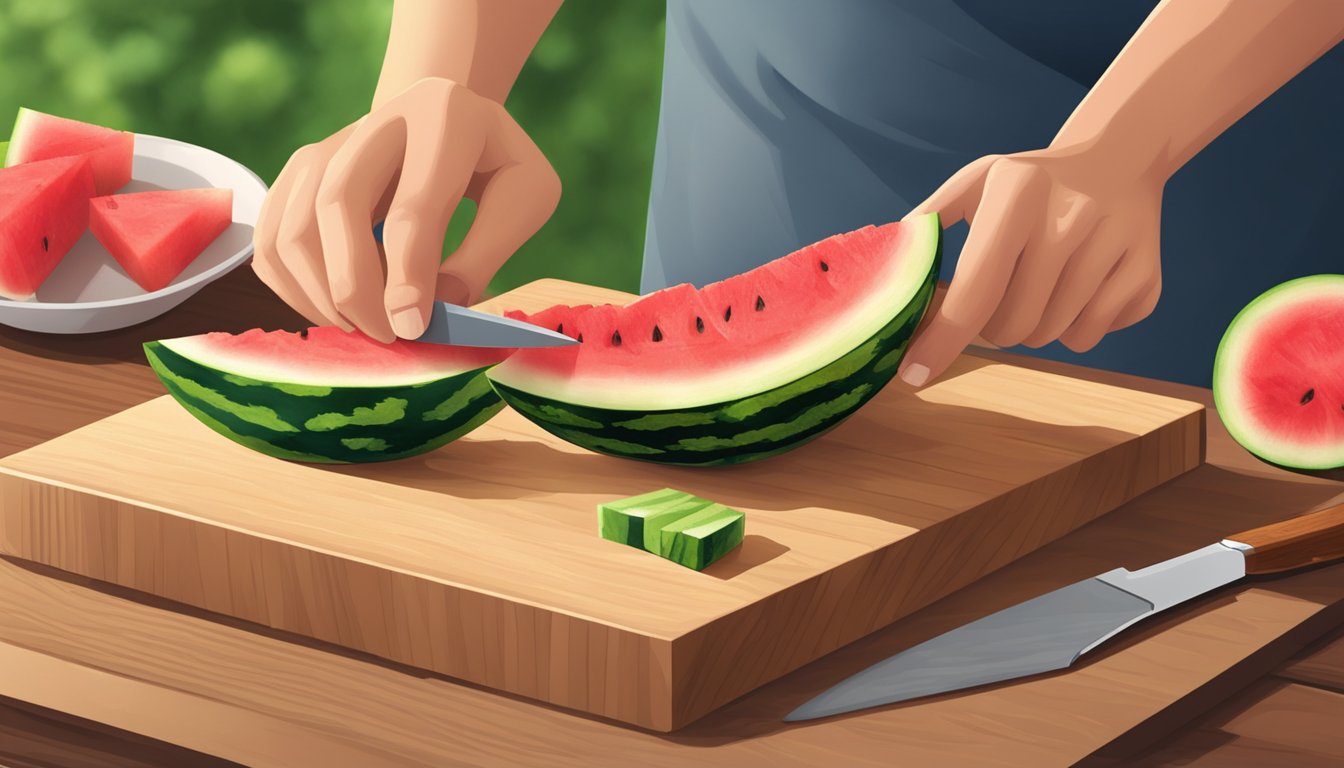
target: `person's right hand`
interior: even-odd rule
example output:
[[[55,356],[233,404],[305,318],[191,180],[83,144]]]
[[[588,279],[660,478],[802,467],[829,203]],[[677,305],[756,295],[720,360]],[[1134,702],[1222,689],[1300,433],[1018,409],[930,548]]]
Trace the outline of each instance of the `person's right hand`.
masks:
[[[277,178],[260,213],[255,236],[254,271],[283,300],[314,323],[359,330],[379,341],[418,337],[424,332],[434,298],[464,305],[477,300],[497,270],[553,214],[561,193],[560,180],[548,160],[502,106],[452,80],[426,77],[338,133],[295,152]],[[461,246],[441,264],[442,245],[451,216],[464,195],[478,202],[476,218]],[[384,219],[382,254],[374,238],[373,224]]]

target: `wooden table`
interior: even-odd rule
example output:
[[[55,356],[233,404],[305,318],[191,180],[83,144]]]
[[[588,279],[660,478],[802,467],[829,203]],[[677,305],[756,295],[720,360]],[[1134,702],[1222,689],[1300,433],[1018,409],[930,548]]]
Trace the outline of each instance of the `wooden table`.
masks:
[[[857,716],[781,733],[776,718],[805,692],[885,655],[894,638],[1027,596],[1044,585],[1095,572],[1097,550],[1132,526],[1172,523],[1176,549],[1231,524],[1253,507],[1282,504],[1284,517],[1321,506],[1344,490],[1337,482],[1291,475],[1260,465],[1234,445],[1211,413],[1208,423],[1208,464],[1001,571],[1002,581],[977,584],[909,618],[743,698],[713,718],[670,736],[657,736],[442,680],[419,681],[415,672],[24,564],[0,560],[0,632],[0,754],[0,766],[206,766],[235,764],[173,744],[256,743],[255,760],[282,765],[680,764],[689,761],[712,765],[902,764],[899,756],[912,745],[891,737],[877,716]],[[1079,725],[1044,752],[997,750],[994,762],[1030,764],[1077,761],[1097,765],[1337,765],[1344,761],[1344,740],[1337,735],[1344,711],[1344,565],[1297,575],[1286,593],[1314,600],[1310,617],[1157,711],[1140,715],[1113,739]],[[0,456],[26,448],[157,395],[161,391],[138,349],[141,340],[218,330],[302,327],[246,270],[212,285],[186,305],[147,326],[89,337],[59,338],[0,329]],[[339,693],[374,696],[394,679],[405,691],[437,685],[447,702],[432,722],[411,698],[374,702],[386,712],[405,707],[405,733],[391,719],[374,740],[366,723],[353,723]],[[1214,627],[1223,596],[1200,601],[1119,642],[1117,654],[1185,625]],[[1212,404],[1206,390],[1030,360],[1030,366]],[[135,665],[136,653],[182,655],[176,681],[154,680]],[[323,655],[327,680],[297,679],[303,656]],[[210,622],[223,637],[217,645],[188,643],[190,626]],[[276,706],[241,706],[233,693],[246,688],[263,691]],[[75,638],[76,626],[98,627],[101,637]],[[1006,717],[982,727],[1001,732],[1013,727]],[[319,682],[335,697],[313,699]]]

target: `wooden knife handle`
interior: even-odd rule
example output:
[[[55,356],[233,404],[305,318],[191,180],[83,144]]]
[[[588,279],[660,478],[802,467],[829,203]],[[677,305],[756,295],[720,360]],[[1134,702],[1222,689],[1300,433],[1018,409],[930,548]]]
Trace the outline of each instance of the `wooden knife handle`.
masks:
[[[1344,557],[1344,503],[1295,518],[1257,528],[1227,537],[1224,542],[1244,550],[1246,562],[1247,574],[1261,574],[1278,572],[1324,562]]]

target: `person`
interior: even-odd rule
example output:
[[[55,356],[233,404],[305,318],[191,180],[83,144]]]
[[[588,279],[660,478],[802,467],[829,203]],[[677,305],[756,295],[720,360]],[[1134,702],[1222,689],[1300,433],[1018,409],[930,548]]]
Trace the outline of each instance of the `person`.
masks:
[[[936,378],[976,338],[1034,355],[1207,386],[1217,340],[1238,308],[1284,278],[1339,269],[1332,225],[1344,196],[1344,55],[1333,49],[1344,34],[1344,3],[1325,0],[1111,2],[956,0],[669,0],[662,96],[641,283],[643,293],[686,281],[699,286],[746,270],[834,233],[930,211],[941,214],[949,289],[918,330],[900,367],[900,378],[916,388]],[[559,7],[559,0],[397,0],[384,62],[370,113],[325,140],[297,150],[276,180],[258,221],[254,267],[263,281],[310,321],[360,330],[383,341],[420,335],[433,297],[464,304],[479,297],[500,265],[551,216],[562,188],[549,162],[501,105],[531,50]],[[441,244],[449,217],[464,195],[478,202],[477,216],[461,247],[440,265]],[[384,259],[369,228],[384,215]]]

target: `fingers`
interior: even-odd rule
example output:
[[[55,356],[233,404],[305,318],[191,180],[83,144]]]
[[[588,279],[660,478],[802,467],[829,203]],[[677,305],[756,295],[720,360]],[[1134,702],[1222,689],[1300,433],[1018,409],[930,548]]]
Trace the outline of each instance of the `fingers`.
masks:
[[[1125,232],[1108,221],[1102,221],[1097,226],[1069,257],[1062,271],[1052,294],[1043,308],[1041,316],[1035,328],[1020,342],[1028,347],[1039,348],[1057,339],[1072,325],[1106,280],[1112,276],[1126,247]]]
[[[440,290],[458,290],[456,282],[466,289],[466,301],[477,301],[498,269],[545,224],[556,209],[561,193],[560,179],[542,153],[516,125],[510,125],[503,139],[509,146],[510,163],[493,172],[482,190],[475,219],[461,245],[444,263],[441,269]]]
[[[1037,328],[1059,282],[1064,268],[1076,250],[1091,232],[1096,223],[1096,208],[1090,198],[1079,196],[1068,202],[1068,209],[1048,223],[1029,241],[1009,283],[1004,298],[982,331],[982,337],[1001,348],[1011,347],[1021,343]]]
[[[1084,352],[1092,348],[1112,329],[1124,326],[1119,323],[1122,313],[1142,320],[1155,306],[1160,285],[1155,259],[1148,254],[1131,251],[1121,258],[1113,273],[1101,286],[1076,319],[1059,338],[1064,345],[1075,352]]]
[[[406,140],[404,120],[386,118],[379,121],[367,120],[356,129],[330,160],[316,193],[315,208],[327,279],[334,304],[341,314],[366,335],[381,342],[390,343],[396,338],[383,303],[384,267],[372,232],[374,207],[396,173],[405,154]]]
[[[899,376],[911,386],[920,386],[941,374],[980,332],[1002,300],[1014,268],[1027,240],[1031,217],[1017,214],[1020,209],[1031,210],[1032,204],[1025,201],[1025,193],[1033,190],[1034,173],[1029,167],[1015,163],[994,164],[986,176],[983,198],[976,203],[978,210],[945,299],[928,325],[916,335],[899,371]]]
[[[986,156],[968,164],[951,177],[927,199],[918,205],[906,215],[906,219],[933,212],[939,213],[940,221],[944,229],[964,219],[969,220],[974,214],[976,203],[980,200],[988,171],[999,156]]]
[[[406,155],[396,192],[391,201],[384,226],[384,244],[386,252],[387,282],[383,300],[388,320],[398,336],[411,339],[418,338],[427,326],[446,231],[452,216],[465,191],[484,149],[486,126],[480,106],[470,102],[478,97],[462,88],[444,95],[444,123],[417,121],[408,125]]]
[[[283,265],[306,299],[327,322],[349,332],[354,328],[337,308],[332,298],[323,261],[323,251],[315,209],[315,202],[325,166],[318,163],[311,163],[299,170],[277,237],[277,247]]]
[[[254,235],[254,252],[252,268],[262,282],[287,304],[316,326],[333,322],[308,297],[306,293],[285,266],[281,257],[278,239],[285,211],[292,196],[295,177],[300,174],[299,167],[307,163],[313,148],[305,147],[295,152],[277,177],[266,198],[258,219]]]

